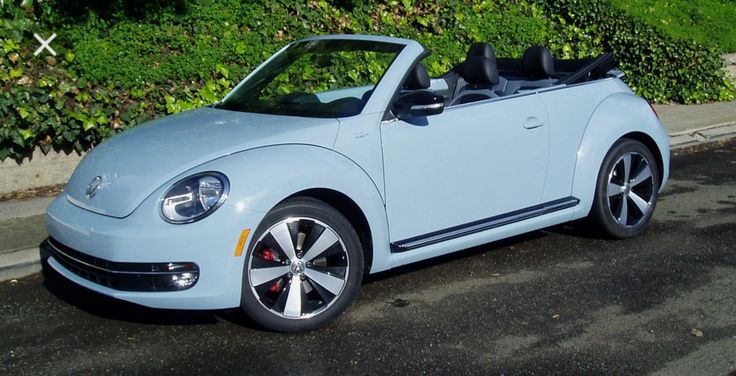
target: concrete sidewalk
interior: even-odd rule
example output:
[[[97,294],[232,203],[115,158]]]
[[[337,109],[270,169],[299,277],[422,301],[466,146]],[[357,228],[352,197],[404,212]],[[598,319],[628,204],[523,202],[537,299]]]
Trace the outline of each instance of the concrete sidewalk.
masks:
[[[703,142],[713,141],[720,138],[733,136],[736,132],[736,101],[697,105],[654,105],[655,109],[659,116],[660,120],[667,130],[670,136],[673,149]]]
[[[44,213],[53,198],[36,198],[27,200],[0,202],[0,281],[18,278],[40,271],[38,246],[46,236],[44,225]],[[673,149],[724,138],[736,136],[736,101],[701,105],[658,105],[654,106],[663,124],[670,135]]]

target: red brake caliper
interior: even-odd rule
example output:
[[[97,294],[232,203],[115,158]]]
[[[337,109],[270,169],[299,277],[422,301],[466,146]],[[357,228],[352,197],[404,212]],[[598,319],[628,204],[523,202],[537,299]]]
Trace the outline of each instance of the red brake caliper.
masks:
[[[273,261],[277,261],[276,256],[272,250],[267,248],[263,249],[260,253],[260,257],[264,259],[264,260]],[[280,279],[276,281],[275,281],[269,289],[268,291],[273,293],[281,290],[282,280]]]

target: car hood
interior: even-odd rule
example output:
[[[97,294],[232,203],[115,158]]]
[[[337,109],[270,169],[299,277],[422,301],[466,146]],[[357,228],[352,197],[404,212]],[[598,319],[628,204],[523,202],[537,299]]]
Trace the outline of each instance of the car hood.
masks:
[[[87,210],[114,217],[125,217],[132,213],[151,193],[176,176],[201,164],[232,153],[263,146],[288,143],[309,144],[332,148],[339,124],[336,119],[307,118],[237,112],[217,109],[207,107],[174,115],[149,122],[122,133],[100,144],[86,155],[77,167],[65,189],[69,201]],[[88,195],[88,189],[93,180],[99,180],[99,187],[93,195]]]

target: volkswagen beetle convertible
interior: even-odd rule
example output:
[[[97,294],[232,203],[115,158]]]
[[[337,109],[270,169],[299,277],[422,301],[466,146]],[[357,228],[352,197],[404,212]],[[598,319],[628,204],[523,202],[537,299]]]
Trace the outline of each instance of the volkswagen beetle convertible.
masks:
[[[624,84],[610,54],[579,60],[555,60],[545,47],[530,47],[520,59],[497,59],[490,44],[478,43],[469,46],[467,58],[441,77],[430,78],[421,61],[429,53],[416,41],[376,36],[317,36],[290,43],[262,64],[215,105],[151,121],[107,140],[86,155],[59,197],[47,208],[47,264],[69,280],[105,295],[151,307],[179,309],[219,309],[240,307],[258,324],[277,331],[305,331],[324,324],[344,311],[357,295],[363,276],[561,223],[586,218],[611,237],[624,238],[641,234],[651,217],[659,195],[669,175],[669,140],[651,107]]]

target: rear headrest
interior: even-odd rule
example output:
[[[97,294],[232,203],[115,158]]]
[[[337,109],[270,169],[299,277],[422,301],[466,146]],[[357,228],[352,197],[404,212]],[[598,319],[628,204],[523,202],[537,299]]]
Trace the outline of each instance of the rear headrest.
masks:
[[[426,69],[421,63],[417,63],[407,77],[403,85],[403,88],[409,90],[413,90],[428,89],[430,86],[430,78]]]
[[[496,59],[495,52],[493,48],[490,44],[482,42],[478,42],[471,45],[467,52],[466,56],[466,60],[472,57],[480,56],[485,57],[491,59],[495,63]]]
[[[526,73],[534,77],[543,77],[548,78],[554,75],[555,72],[554,67],[554,63],[552,55],[548,48],[541,46],[534,46],[527,49],[524,54],[522,60],[522,70]]]
[[[495,62],[488,57],[480,56],[475,56],[468,59],[465,64],[462,77],[467,83],[475,85],[496,85],[499,81],[499,76]]]

